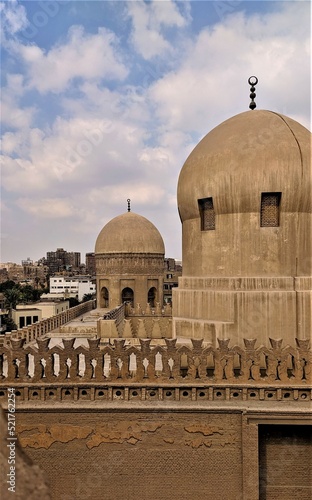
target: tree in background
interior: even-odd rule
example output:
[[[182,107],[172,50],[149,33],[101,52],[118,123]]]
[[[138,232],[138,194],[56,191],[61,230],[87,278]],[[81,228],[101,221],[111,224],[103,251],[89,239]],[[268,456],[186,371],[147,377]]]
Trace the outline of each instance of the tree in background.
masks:
[[[32,303],[30,302],[35,302],[40,299],[41,293],[38,289],[35,288],[30,285],[26,285],[22,287],[21,288],[21,302]]]
[[[20,286],[18,284],[11,280],[7,280],[0,284],[0,292],[3,293],[4,293],[5,290],[10,289],[11,289],[16,286]]]
[[[5,306],[8,310],[8,315],[11,320],[12,318],[12,310],[16,308],[17,304],[21,302],[21,296],[22,298],[21,290],[19,285],[15,285],[11,288],[7,288],[2,292],[5,298]]]
[[[13,308],[16,309],[17,303],[20,302],[21,296],[20,287],[15,285],[11,288],[7,288],[2,292],[4,296],[5,300],[5,307],[8,312],[7,317],[3,318],[3,322],[5,326],[4,331],[8,332],[17,329],[17,327],[13,320],[12,315]],[[3,330],[1,324],[1,332]]]
[[[42,292],[35,288],[30,285],[22,285],[11,280],[8,280],[0,284],[0,292],[3,293],[5,301],[4,306],[7,310],[7,316],[3,318],[3,322],[5,326],[5,331],[10,331],[16,329],[17,327],[13,320],[12,315],[12,311],[16,308],[18,303],[28,303],[35,302],[40,299]],[[3,331],[3,328],[0,329]]]
[[[43,292],[32,286],[28,284],[22,285],[11,280],[9,280],[0,284],[0,290],[5,296],[7,300],[7,307],[10,308],[10,304],[13,303],[12,309],[15,309],[18,303],[29,303],[39,301],[40,297]]]
[[[94,299],[95,298],[95,294],[89,293],[86,294],[85,293],[82,299],[82,302],[86,302]]]
[[[69,307],[71,308],[77,306],[79,304],[79,300],[77,298],[73,297],[70,297],[68,298],[69,302]]]
[[[15,323],[12,318],[8,317],[3,321],[4,325],[4,329],[3,331],[1,327],[1,331],[8,332],[9,332],[17,329],[17,325]]]

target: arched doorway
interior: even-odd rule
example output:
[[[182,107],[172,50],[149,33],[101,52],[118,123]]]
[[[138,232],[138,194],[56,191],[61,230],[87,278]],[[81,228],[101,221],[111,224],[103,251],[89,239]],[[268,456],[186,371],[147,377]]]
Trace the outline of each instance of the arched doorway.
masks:
[[[133,306],[134,300],[134,293],[132,289],[128,287],[122,290],[122,295],[121,300],[122,298],[122,303],[126,302],[129,303]]]
[[[104,286],[101,290],[101,305],[100,307],[104,308],[108,308],[109,306],[109,292],[107,288],[105,287]]]
[[[149,305],[153,308],[156,306],[157,292],[156,288],[154,287],[153,287],[149,289],[148,294],[148,301]]]

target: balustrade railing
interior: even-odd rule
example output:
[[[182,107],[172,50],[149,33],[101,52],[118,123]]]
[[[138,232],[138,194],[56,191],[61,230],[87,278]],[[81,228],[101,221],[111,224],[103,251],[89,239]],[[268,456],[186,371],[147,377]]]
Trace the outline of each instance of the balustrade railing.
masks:
[[[311,353],[308,340],[295,339],[298,345],[282,347],[282,340],[271,340],[271,349],[263,346],[256,348],[254,339],[244,339],[245,349],[238,346],[229,347],[229,340],[218,339],[219,348],[204,344],[202,340],[192,340],[192,347],[176,345],[176,339],[165,339],[165,345],[151,347],[151,339],[140,339],[140,347],[129,346],[124,339],[115,339],[113,345],[100,346],[100,339],[88,339],[88,348],[81,346],[74,348],[75,339],[63,339],[63,346],[57,345],[49,348],[50,339],[37,337],[37,345],[25,345],[25,338],[17,339],[11,338],[9,345],[1,345],[0,350],[0,384],[28,382],[49,383],[102,382],[119,381],[176,383],[180,381],[195,383],[216,384],[248,384],[307,385],[311,384]]]
[[[125,318],[125,303],[122,303],[124,304],[118,306],[115,308],[111,310],[106,313],[105,314],[103,319],[106,320],[115,320],[116,322],[116,326],[118,327],[122,322]]]
[[[0,337],[0,345],[7,344],[9,343],[11,339],[24,339],[27,343],[33,341],[42,336],[50,332],[71,321],[77,317],[86,313],[95,308],[95,301],[91,300],[78,305],[59,314],[28,326],[26,326],[17,330],[13,330]]]

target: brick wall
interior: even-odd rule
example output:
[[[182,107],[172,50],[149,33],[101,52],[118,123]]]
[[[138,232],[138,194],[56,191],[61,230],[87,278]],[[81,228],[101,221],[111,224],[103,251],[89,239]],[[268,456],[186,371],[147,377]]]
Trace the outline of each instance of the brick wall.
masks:
[[[242,500],[241,417],[240,413],[182,412],[162,412],[155,409],[151,412],[90,411],[70,412],[19,412],[18,417],[18,434],[22,445],[27,453],[43,470],[50,484],[53,499],[72,500],[86,499],[117,500],[151,499],[156,500],[186,500],[191,498],[195,500]]]
[[[259,425],[260,487],[260,500],[311,500],[312,496],[312,426],[302,425]]]

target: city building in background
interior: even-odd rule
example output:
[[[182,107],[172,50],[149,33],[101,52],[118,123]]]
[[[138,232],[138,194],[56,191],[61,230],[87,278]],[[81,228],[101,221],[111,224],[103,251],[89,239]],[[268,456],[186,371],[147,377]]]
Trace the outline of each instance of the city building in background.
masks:
[[[1,282],[6,282],[4,281],[10,280],[16,282],[24,281],[25,279],[24,269],[22,265],[11,262],[6,262],[8,263],[1,263],[0,265],[1,269],[0,270],[0,274]]]
[[[26,306],[21,304],[16,307],[12,312],[12,318],[18,329],[20,329],[26,326],[29,326],[42,320],[42,311],[35,304]]]
[[[34,262],[28,258],[27,260],[23,260],[21,264],[14,263],[10,262],[0,264],[0,283],[4,283],[6,281],[13,281],[17,283],[25,284],[29,284],[35,287],[39,288],[43,288],[47,286],[47,278],[49,271],[48,267],[42,263]]]
[[[37,322],[57,315],[69,309],[69,300],[63,300],[61,301],[39,301],[35,303],[31,304],[18,304],[12,312],[12,317],[14,321],[18,328],[22,328],[33,324]]]
[[[73,277],[63,276],[52,276],[49,281],[50,285],[49,294],[43,294],[42,298],[46,298],[55,296],[62,297],[72,297],[78,299],[78,301],[82,301],[85,295],[92,295],[96,293],[96,285],[92,280],[90,276],[77,276]]]
[[[176,260],[173,258],[165,258],[164,263],[165,267],[164,272],[164,283],[163,288],[164,304],[172,303],[172,289],[178,286],[178,280],[182,275],[182,265],[181,261]]]
[[[47,252],[47,255],[45,260],[45,264],[48,268],[51,275],[61,272],[68,271],[74,272],[79,270],[81,263],[81,256],[80,252],[68,252],[62,248],[57,248],[57,251],[51,251]]]
[[[86,274],[92,276],[90,277],[95,277],[96,271],[95,257],[95,253],[93,252],[88,252],[90,253],[86,253],[85,260],[85,270]]]

